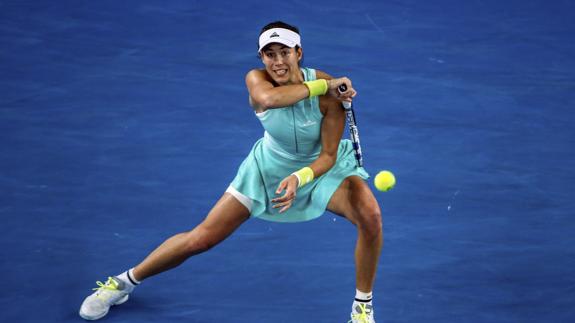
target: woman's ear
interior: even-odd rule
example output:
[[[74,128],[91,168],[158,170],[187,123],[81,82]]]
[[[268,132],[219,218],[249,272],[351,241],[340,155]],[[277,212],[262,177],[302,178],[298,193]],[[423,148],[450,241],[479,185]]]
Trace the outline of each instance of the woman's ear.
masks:
[[[298,47],[297,50],[298,62],[300,62],[302,60],[303,56],[303,49],[300,47]]]

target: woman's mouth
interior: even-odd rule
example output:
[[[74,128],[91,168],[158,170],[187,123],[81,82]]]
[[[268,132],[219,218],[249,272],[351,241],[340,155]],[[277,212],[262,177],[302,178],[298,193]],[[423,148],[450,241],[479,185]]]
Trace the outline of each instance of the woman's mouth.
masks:
[[[285,76],[287,73],[287,69],[276,69],[278,70],[274,70],[275,74],[279,76]]]

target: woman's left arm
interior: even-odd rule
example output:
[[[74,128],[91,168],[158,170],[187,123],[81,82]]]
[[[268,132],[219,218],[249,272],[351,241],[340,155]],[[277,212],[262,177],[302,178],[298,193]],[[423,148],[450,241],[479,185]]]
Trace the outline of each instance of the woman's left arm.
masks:
[[[313,172],[315,178],[319,177],[331,169],[337,160],[338,149],[345,125],[345,113],[339,100],[330,96],[322,96],[320,99],[320,106],[324,112],[324,116],[322,120],[321,131],[321,135],[322,149],[317,159],[312,162],[309,166]],[[298,185],[298,178],[293,174],[283,179],[277,189],[275,194],[279,194],[285,190],[285,195],[272,200],[272,203],[277,203],[272,207],[277,208],[281,208],[280,213],[288,209],[295,198]]]
[[[345,113],[339,100],[330,96],[322,96],[320,99],[320,106],[323,106],[324,114],[321,127],[321,135],[322,149],[318,158],[308,166],[313,170],[314,178],[319,177],[331,169],[336,162],[338,149],[345,125]]]

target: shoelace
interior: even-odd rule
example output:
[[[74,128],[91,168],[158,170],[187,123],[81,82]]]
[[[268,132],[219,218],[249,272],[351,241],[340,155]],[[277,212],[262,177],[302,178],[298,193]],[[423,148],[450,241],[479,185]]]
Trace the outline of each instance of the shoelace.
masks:
[[[366,304],[359,304],[360,310],[361,310],[360,313],[356,313],[352,315],[352,320],[348,321],[348,323],[353,323],[354,320],[358,322],[359,323],[370,323],[369,319],[371,318],[367,315]]]
[[[102,298],[101,293],[101,292],[107,290],[113,291],[117,291],[119,286],[118,282],[111,277],[108,277],[108,279],[105,284],[100,281],[95,282],[98,286],[97,288],[93,288],[93,290],[97,291],[96,297]],[[105,300],[110,297],[108,294],[108,297],[103,298],[103,300]]]

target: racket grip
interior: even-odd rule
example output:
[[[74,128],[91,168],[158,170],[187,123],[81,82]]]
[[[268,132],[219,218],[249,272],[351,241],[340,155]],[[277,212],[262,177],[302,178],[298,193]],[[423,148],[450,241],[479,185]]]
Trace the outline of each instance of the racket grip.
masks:
[[[343,101],[342,104],[345,110],[348,110],[352,108],[352,104],[351,102]],[[346,84],[341,84],[338,88],[339,93],[342,93],[346,91],[347,89],[347,88]]]

